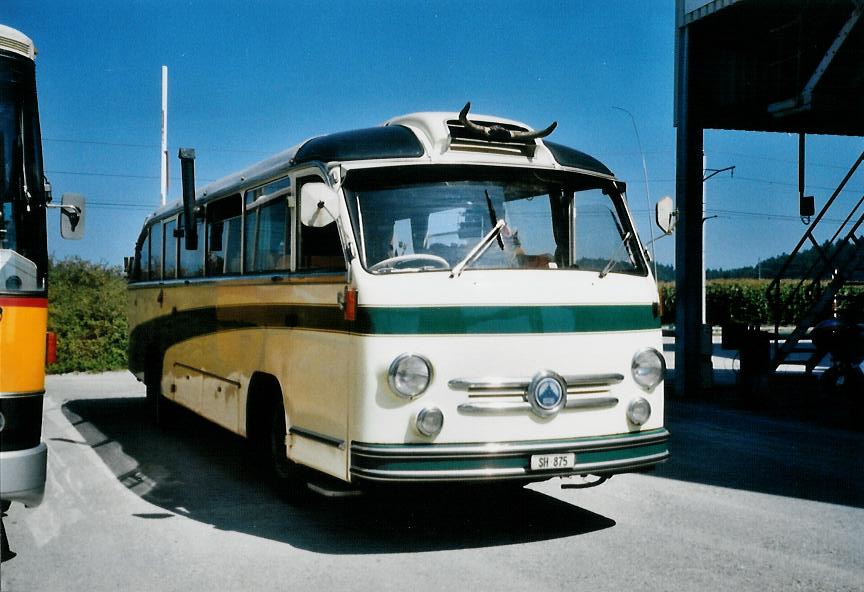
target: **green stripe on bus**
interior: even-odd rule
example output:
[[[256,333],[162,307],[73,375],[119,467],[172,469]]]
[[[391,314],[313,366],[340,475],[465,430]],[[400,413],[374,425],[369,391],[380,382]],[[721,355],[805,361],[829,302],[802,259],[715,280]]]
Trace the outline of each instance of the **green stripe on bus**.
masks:
[[[282,304],[234,305],[186,310],[158,317],[134,327],[129,340],[130,371],[143,371],[148,356],[159,361],[167,348],[183,341],[224,331],[240,329],[278,329],[291,328],[363,335],[466,335],[549,334],[634,331],[660,328],[659,317],[655,316],[651,305],[512,306],[440,307],[359,307],[356,322],[346,321],[337,306],[325,306]]]
[[[578,306],[511,306],[380,308],[374,307],[361,307],[358,311],[359,333],[389,335],[404,334],[408,335],[425,334],[506,334],[610,332],[656,329],[660,327],[659,318],[655,316],[651,305],[582,305]]]

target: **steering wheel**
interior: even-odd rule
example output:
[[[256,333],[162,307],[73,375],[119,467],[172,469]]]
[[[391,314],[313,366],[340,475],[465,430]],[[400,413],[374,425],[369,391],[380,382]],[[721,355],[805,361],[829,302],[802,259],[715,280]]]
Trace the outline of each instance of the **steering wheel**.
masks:
[[[415,264],[419,262],[424,262],[437,268],[444,269],[450,269],[450,265],[447,260],[439,256],[431,254],[406,254],[388,258],[378,262],[369,267],[370,271],[378,271],[384,269],[405,269],[415,267],[421,267]]]

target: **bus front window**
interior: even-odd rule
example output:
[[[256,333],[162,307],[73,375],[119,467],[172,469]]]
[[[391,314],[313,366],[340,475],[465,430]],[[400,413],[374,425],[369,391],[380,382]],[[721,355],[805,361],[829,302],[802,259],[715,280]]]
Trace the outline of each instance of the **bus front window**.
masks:
[[[381,183],[389,175],[360,172],[348,180],[347,195],[361,239],[365,267],[374,273],[426,272],[450,270],[465,259],[502,219],[503,225],[488,248],[479,256],[471,260],[469,269],[526,269],[602,271],[612,262],[611,273],[647,274],[620,195],[609,196],[596,186],[587,186],[584,177],[563,175],[545,179],[529,170],[418,171],[414,176],[408,167],[394,171],[395,182]]]
[[[38,114],[36,104],[35,75],[33,61],[2,53],[0,57],[0,292],[44,291],[47,269],[47,251],[45,231],[45,198]]]

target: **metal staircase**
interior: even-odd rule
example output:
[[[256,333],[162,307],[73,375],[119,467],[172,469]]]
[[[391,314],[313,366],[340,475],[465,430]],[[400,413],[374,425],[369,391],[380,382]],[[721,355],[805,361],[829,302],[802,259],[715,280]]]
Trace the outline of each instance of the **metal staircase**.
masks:
[[[815,324],[832,316],[835,300],[844,285],[864,283],[864,194],[859,198],[852,209],[828,240],[820,244],[814,235],[817,228],[824,230],[832,221],[825,216],[864,160],[864,152],[862,152],[825,205],[810,225],[767,289],[767,297],[774,314],[774,350],[770,370],[775,371],[783,364],[803,365],[809,373],[822,360],[826,352],[801,344]],[[781,341],[780,326],[791,304],[804,298],[811,304],[791,334]],[[781,289],[781,281],[788,278],[796,263],[801,264],[800,254],[804,245],[812,245],[818,256],[798,280],[788,279],[791,289]]]

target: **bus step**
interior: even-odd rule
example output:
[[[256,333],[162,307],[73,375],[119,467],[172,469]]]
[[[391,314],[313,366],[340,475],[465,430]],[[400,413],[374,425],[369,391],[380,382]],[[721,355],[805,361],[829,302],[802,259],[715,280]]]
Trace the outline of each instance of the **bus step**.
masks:
[[[336,498],[341,498],[354,497],[362,495],[362,491],[351,488],[348,484],[344,484],[334,481],[311,481],[306,484],[310,490],[325,497]]]

